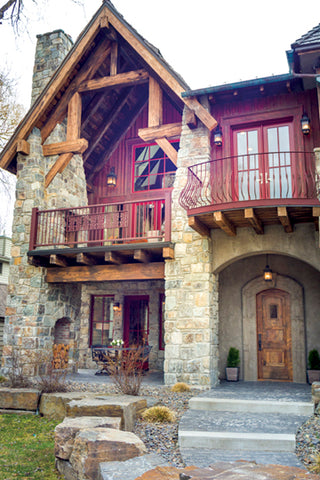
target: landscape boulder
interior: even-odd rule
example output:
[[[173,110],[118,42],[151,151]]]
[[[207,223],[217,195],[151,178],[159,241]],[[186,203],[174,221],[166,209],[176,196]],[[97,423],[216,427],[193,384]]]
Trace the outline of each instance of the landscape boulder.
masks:
[[[54,418],[63,420],[66,415],[66,407],[67,403],[73,400],[78,400],[91,395],[85,392],[69,392],[65,393],[46,393],[42,394],[40,404],[39,410],[41,415],[51,418]]]
[[[100,463],[99,470],[99,474],[97,480],[135,480],[137,476],[141,475],[146,472],[158,466],[169,466],[168,462],[166,462],[164,458],[159,455],[153,454],[147,454],[141,456],[130,459],[122,462],[118,461],[110,462],[106,462]]]
[[[35,411],[37,410],[39,401],[40,393],[37,389],[15,388],[4,388],[0,388],[0,409],[16,410]]]
[[[72,452],[75,438],[80,430],[90,429],[100,427],[105,427],[109,428],[120,429],[121,421],[121,417],[84,417],[70,418],[66,417],[62,423],[56,426],[55,431],[55,457],[65,460],[68,460]]]
[[[133,433],[107,428],[99,428],[88,429],[80,431],[76,436],[74,442],[73,450],[70,457],[70,464],[76,475],[77,480],[97,480],[99,471],[99,465],[101,462],[116,461],[123,461],[146,454],[146,448],[142,441]]]

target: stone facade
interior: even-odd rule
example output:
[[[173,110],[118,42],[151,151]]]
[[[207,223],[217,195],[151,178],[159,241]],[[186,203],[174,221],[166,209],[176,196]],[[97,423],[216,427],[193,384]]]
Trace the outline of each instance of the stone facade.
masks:
[[[173,191],[172,210],[174,214],[172,222],[172,240],[175,245],[175,259],[166,261],[165,270],[166,283],[165,344],[166,342],[164,368],[166,384],[173,384],[179,381],[210,387],[215,385],[218,380],[217,364],[218,360],[218,276],[212,273],[212,243],[210,238],[202,237],[188,226],[188,220],[185,210],[179,205],[179,195],[186,181],[186,170],[189,165],[210,160],[210,132],[199,123],[198,129],[191,131],[187,126],[183,126],[178,157],[178,167]]]

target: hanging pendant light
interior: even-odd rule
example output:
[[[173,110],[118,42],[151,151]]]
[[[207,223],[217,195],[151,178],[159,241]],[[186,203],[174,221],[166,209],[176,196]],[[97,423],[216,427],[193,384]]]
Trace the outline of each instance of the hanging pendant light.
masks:
[[[266,255],[266,266],[263,272],[263,277],[266,282],[271,282],[273,278],[273,273],[268,264],[268,255]]]

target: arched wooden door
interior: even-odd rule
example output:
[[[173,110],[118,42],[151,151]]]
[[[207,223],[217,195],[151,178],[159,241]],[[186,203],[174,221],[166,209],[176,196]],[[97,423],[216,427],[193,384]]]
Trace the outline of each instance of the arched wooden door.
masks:
[[[292,351],[290,309],[290,296],[287,292],[277,289],[268,289],[257,294],[257,340],[258,362],[258,380],[273,380],[292,381]]]

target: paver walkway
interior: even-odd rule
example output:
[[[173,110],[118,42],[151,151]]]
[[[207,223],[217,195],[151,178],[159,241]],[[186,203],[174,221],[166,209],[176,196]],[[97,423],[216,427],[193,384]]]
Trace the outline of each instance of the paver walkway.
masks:
[[[311,389],[310,385],[276,382],[222,382],[219,386],[190,400],[190,408],[181,419],[179,427],[179,435],[180,449],[183,459],[187,465],[196,465],[200,467],[204,467],[219,461],[247,460],[265,464],[276,464],[302,467],[294,452],[296,430],[313,414],[313,405],[311,399]]]

